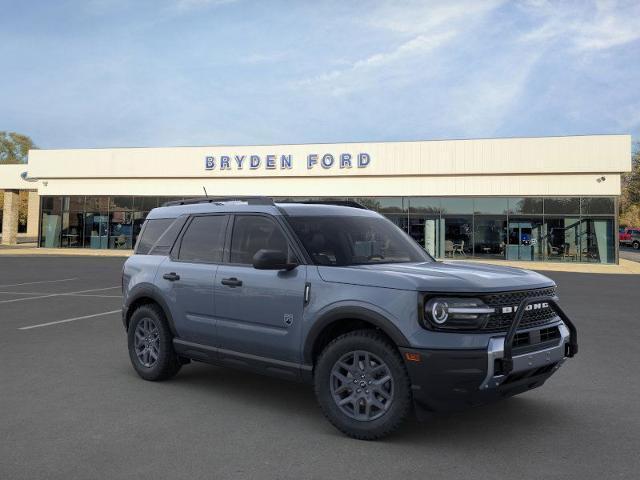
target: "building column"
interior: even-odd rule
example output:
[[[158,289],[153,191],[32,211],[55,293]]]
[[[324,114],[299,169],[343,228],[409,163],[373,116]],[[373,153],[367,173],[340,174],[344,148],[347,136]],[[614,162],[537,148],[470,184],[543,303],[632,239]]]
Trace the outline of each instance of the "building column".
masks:
[[[19,190],[4,190],[4,197],[3,216],[2,225],[2,245],[13,245],[17,244],[18,214],[20,201],[19,200]]]
[[[29,237],[36,238],[39,232],[40,212],[40,202],[39,195],[37,191],[29,191],[28,194],[27,225],[27,229],[26,234]]]

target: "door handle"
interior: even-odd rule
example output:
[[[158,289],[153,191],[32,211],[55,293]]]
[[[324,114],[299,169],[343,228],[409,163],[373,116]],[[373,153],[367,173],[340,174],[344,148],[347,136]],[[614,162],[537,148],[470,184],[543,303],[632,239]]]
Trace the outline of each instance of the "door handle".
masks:
[[[222,279],[221,283],[224,285],[231,287],[237,287],[242,286],[243,282],[234,277],[230,277],[232,278],[226,278]]]
[[[180,279],[180,276],[174,272],[170,272],[172,273],[165,273],[163,276],[164,279],[171,281],[176,281]]]

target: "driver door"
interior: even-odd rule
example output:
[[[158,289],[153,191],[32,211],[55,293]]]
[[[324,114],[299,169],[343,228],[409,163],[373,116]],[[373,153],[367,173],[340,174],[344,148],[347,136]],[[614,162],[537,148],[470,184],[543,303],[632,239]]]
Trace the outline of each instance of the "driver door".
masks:
[[[291,270],[256,270],[252,264],[253,255],[260,249],[269,249],[289,252],[290,259],[296,259],[287,236],[281,225],[272,216],[256,214],[237,214],[233,216],[227,260],[217,270],[215,282],[215,312],[221,359],[233,362],[250,355],[287,362],[300,363],[300,348],[306,274],[306,265],[301,265]]]

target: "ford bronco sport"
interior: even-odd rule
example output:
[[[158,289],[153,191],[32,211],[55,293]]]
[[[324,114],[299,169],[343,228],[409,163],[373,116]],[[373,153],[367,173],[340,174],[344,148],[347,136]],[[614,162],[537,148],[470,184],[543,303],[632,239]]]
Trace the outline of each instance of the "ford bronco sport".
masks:
[[[235,199],[201,199],[171,203],[150,211],[133,254],[125,263],[123,273],[123,321],[127,334],[130,359],[137,373],[146,380],[165,380],[175,375],[185,363],[196,361],[241,368],[312,383],[321,409],[329,421],[345,434],[360,439],[379,439],[396,429],[414,407],[419,418],[515,395],[542,385],[577,349],[576,328],[558,305],[554,281],[532,271],[473,263],[437,262],[390,220],[360,206],[275,202],[259,196]]]

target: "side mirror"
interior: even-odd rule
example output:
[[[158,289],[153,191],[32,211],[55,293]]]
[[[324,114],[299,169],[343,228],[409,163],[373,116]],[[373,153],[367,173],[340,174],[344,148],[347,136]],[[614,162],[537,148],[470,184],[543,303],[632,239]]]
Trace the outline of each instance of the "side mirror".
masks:
[[[297,263],[292,263],[288,261],[287,253],[279,250],[259,249],[253,257],[253,267],[260,270],[291,270],[297,267]]]

